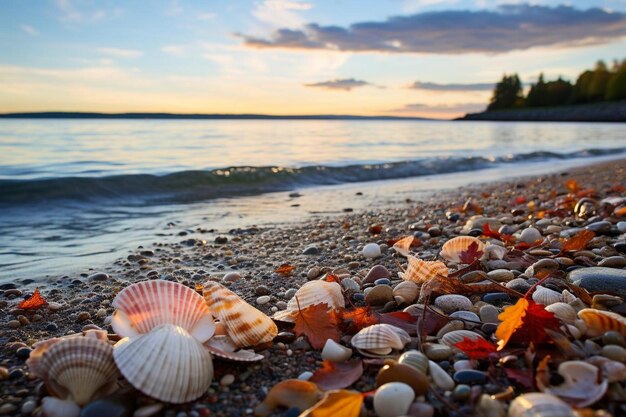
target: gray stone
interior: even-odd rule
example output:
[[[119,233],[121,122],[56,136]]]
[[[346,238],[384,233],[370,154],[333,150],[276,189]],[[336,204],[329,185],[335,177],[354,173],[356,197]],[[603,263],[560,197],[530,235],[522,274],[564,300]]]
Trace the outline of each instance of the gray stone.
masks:
[[[587,268],[580,268],[570,272],[568,277],[571,282],[591,292],[609,292],[618,294],[622,297],[626,297],[626,270],[602,267],[591,267]]]
[[[539,230],[538,230],[534,228],[530,227],[528,228],[523,230],[520,236],[520,241],[526,243],[531,244],[543,238]]]
[[[88,278],[88,280],[93,281],[105,281],[109,280],[110,276],[108,274],[101,272],[96,272],[98,273],[91,274]]]
[[[609,232],[610,232],[612,225],[610,222],[606,221],[599,221],[590,224],[586,226],[586,229],[588,229],[597,233],[601,234],[605,234]]]
[[[306,247],[303,252],[304,255],[318,255],[320,252],[319,248],[316,246],[313,245]]]

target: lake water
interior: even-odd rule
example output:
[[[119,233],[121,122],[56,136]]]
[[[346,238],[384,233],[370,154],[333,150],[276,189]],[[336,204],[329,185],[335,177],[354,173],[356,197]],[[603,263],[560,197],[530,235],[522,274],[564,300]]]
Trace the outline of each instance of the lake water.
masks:
[[[535,173],[604,158],[613,158],[626,152],[626,138],[621,124],[555,123],[515,123],[423,121],[168,120],[32,120],[0,119],[0,282],[19,277],[40,278],[97,267],[127,254],[130,249],[157,241],[181,239],[177,233],[186,229],[192,237],[196,228],[214,229],[221,234],[232,228],[300,220],[310,216],[341,213],[342,208],[364,209],[375,204],[390,204],[438,190],[527,173]],[[197,236],[208,240],[212,234]]]

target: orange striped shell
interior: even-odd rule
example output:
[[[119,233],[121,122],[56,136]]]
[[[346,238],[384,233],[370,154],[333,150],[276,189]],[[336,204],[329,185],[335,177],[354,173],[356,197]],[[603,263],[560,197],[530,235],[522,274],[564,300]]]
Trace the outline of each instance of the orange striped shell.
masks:
[[[454,238],[447,241],[442,247],[440,254],[442,257],[449,261],[458,263],[461,262],[460,255],[461,257],[462,252],[467,251],[472,244],[475,243],[478,245],[477,250],[484,252],[485,248],[485,244],[477,238],[470,236],[459,236]]]
[[[421,284],[438,275],[446,277],[448,276],[448,270],[445,264],[439,261],[425,261],[410,255],[407,256],[408,264],[406,271],[402,274],[399,274],[402,279],[406,281],[412,281],[418,284]]]
[[[203,294],[207,304],[215,315],[226,328],[228,335],[232,340],[236,346],[241,347],[253,346],[273,340],[278,332],[276,324],[270,318],[260,311],[246,302],[236,294],[220,284],[215,282],[209,281],[204,285]]]
[[[611,330],[619,332],[626,338],[626,318],[616,313],[612,312],[588,308],[579,311],[578,316],[584,321],[587,326],[587,334],[591,337],[599,336],[606,332]]]

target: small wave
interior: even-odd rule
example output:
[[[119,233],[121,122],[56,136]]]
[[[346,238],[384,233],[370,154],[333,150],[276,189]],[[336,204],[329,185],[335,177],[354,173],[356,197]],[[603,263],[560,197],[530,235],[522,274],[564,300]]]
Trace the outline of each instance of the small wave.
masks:
[[[589,149],[568,153],[542,151],[489,158],[485,157],[464,157],[434,158],[418,160],[372,164],[360,164],[341,166],[323,166],[319,165],[291,168],[270,166],[262,167],[244,166],[202,171],[185,171],[162,175],[134,174],[99,177],[71,177],[25,180],[0,180],[0,206],[10,206],[64,200],[84,202],[101,202],[105,200],[123,200],[127,203],[182,203],[242,195],[250,195],[276,191],[283,191],[303,186],[316,185],[329,185],[345,183],[404,178],[477,170],[507,164],[596,157],[626,152],[626,148]]]

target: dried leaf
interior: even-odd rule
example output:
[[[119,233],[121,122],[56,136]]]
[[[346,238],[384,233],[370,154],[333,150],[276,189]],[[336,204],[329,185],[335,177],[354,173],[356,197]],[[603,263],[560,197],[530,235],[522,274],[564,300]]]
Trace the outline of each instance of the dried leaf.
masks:
[[[455,344],[453,346],[462,351],[471,359],[485,359],[489,357],[489,355],[497,351],[497,346],[481,338],[474,339],[466,337],[464,337],[463,340]]]
[[[477,242],[472,242],[466,251],[461,251],[459,258],[461,262],[466,264],[470,264],[477,260],[481,258],[484,251],[478,250],[478,246]]]
[[[379,323],[378,318],[373,313],[369,307],[359,307],[349,311],[344,310],[340,313],[343,326],[346,333],[350,334],[354,334],[366,327]]]
[[[521,205],[526,203],[526,198],[522,195],[515,197],[515,204]]]
[[[380,234],[382,232],[383,226],[380,224],[372,224],[374,225],[370,225],[368,229],[369,233],[376,235]]]
[[[361,360],[356,360],[340,363],[336,363],[326,360],[323,361],[322,368],[315,371],[309,381],[316,383],[321,390],[331,390],[344,388],[348,387],[358,380],[363,375],[363,364]]]
[[[498,317],[501,321],[496,330],[495,334],[498,339],[498,351],[503,349],[517,329],[521,327],[523,323],[523,319],[526,314],[529,302],[526,298],[520,298],[516,304],[512,306],[505,307]]]
[[[289,264],[285,263],[281,265],[274,271],[277,273],[282,275],[287,276],[291,274],[295,268],[295,267]]]
[[[423,335],[430,335],[434,334],[438,331],[450,321],[446,317],[436,313],[429,307],[427,307],[425,312],[419,315],[418,316],[417,324],[416,329],[418,334]]]
[[[315,349],[322,349],[328,338],[338,342],[341,335],[338,328],[340,321],[338,315],[332,310],[330,310],[327,303],[312,305],[304,309],[299,310],[295,317],[295,326],[293,330],[297,336],[305,335],[311,345]]]
[[[543,305],[537,304],[533,301],[525,298],[520,298],[514,306],[505,307],[503,311],[498,317],[502,322],[498,327],[495,334],[498,339],[498,350],[502,350],[507,343],[513,338],[516,342],[540,344],[550,339],[545,330],[546,329],[557,330],[559,327],[559,323],[552,312],[547,311]]]
[[[380,323],[393,325],[400,328],[406,331],[409,335],[416,336],[416,329],[417,317],[405,312],[391,312],[389,313],[375,314],[378,318]]]
[[[499,232],[491,230],[488,223],[485,223],[483,226],[483,235],[485,236],[494,238],[500,240],[501,236]]]
[[[395,243],[393,245],[393,249],[394,249],[400,254],[405,257],[409,255],[410,248],[412,243],[413,243],[414,238],[413,236],[409,236],[399,240]]]
[[[570,192],[575,193],[580,189],[580,187],[578,183],[575,179],[570,179],[565,182],[566,189],[567,188]]]
[[[595,237],[595,233],[592,231],[587,229],[583,229],[574,236],[565,242],[562,248],[562,252],[571,251],[578,251],[584,249],[589,241]]]
[[[531,369],[526,368],[522,369],[508,368],[504,368],[505,373],[508,378],[517,382],[524,387],[528,389],[533,389],[533,373]]]
[[[328,391],[320,402],[319,402],[311,408],[303,412],[299,417],[333,417],[337,416],[348,417],[358,417],[360,414],[363,401],[363,395],[359,392],[344,390]]]
[[[323,280],[327,282],[334,282],[338,284],[341,284],[341,280],[338,276],[329,273],[324,276]]]
[[[32,296],[27,299],[22,301],[18,304],[18,308],[23,309],[36,309],[48,303],[41,295],[38,288],[36,288]]]

